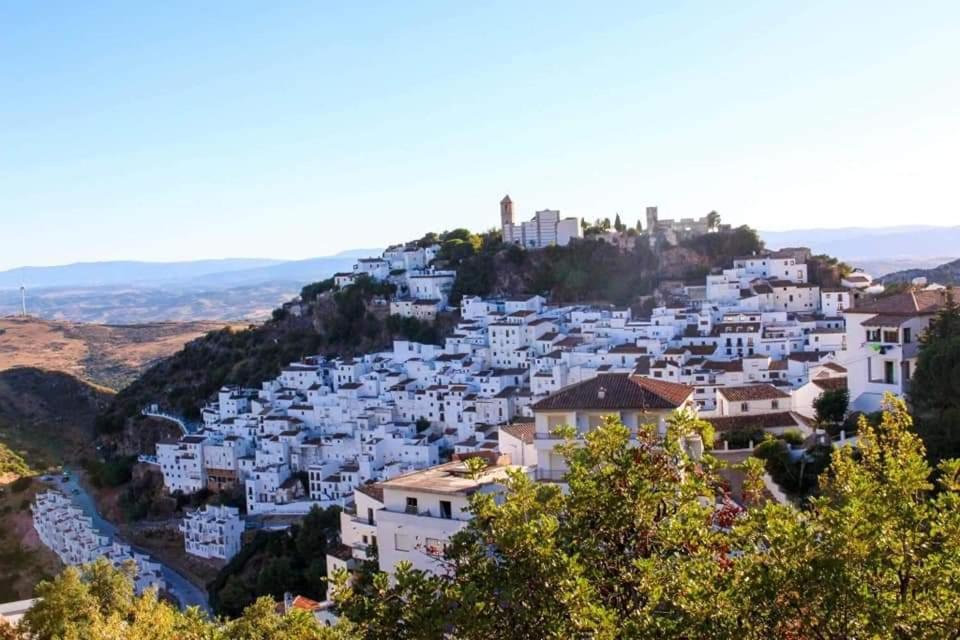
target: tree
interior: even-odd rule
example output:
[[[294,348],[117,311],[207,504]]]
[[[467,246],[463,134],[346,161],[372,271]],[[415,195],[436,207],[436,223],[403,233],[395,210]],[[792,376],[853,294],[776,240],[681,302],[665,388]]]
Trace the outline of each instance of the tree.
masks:
[[[813,404],[815,411],[815,418],[817,426],[838,425],[843,423],[849,406],[849,390],[845,388],[831,389],[825,390],[815,399]]]
[[[622,232],[626,230],[626,226],[622,223],[619,212],[615,216],[614,225],[614,229],[618,232]]]
[[[432,576],[399,566],[395,585],[383,574],[363,574],[351,588],[340,575],[334,595],[345,616],[357,623],[356,633],[365,638],[671,638],[747,639],[960,638],[960,461],[944,461],[938,468],[940,490],[934,491],[921,440],[911,431],[911,419],[903,402],[888,396],[878,427],[862,418],[858,451],[848,447],[832,451],[830,468],[820,477],[821,494],[804,508],[763,500],[762,463],[754,458],[743,464],[745,511],[728,499],[710,455],[694,461],[681,445],[696,430],[693,416],[673,415],[663,442],[652,425],[630,429],[612,418],[580,440],[567,440],[558,448],[569,464],[566,493],[513,471],[505,481],[505,496],[476,492],[471,500],[472,520],[447,550],[445,572]],[[573,428],[558,428],[557,437],[573,436]]]
[[[734,562],[728,602],[749,631],[741,637],[840,638],[956,638],[960,624],[960,540],[960,514],[957,510],[960,466],[956,461],[940,464],[941,491],[934,493],[922,443],[911,429],[911,420],[902,401],[887,395],[882,421],[876,428],[861,418],[858,451],[848,446],[833,452],[830,468],[821,477],[822,496],[811,501],[809,509],[801,510],[773,503],[750,511],[736,530],[737,548],[753,550]]]
[[[712,209],[707,215],[707,221],[708,227],[712,230],[716,230],[720,227],[721,218],[718,212]]]
[[[37,595],[41,598],[27,613],[16,631],[0,621],[0,640],[153,640],[350,640],[356,638],[348,623],[329,628],[319,625],[310,613],[297,610],[280,614],[276,602],[269,598],[260,598],[243,612],[237,619],[227,622],[212,620],[195,607],[182,612],[158,598],[155,590],[149,589],[141,596],[133,596],[133,584],[127,571],[113,568],[105,559],[78,569],[70,566],[59,576],[38,586]]]
[[[918,418],[919,432],[926,442],[933,459],[960,455],[960,395],[957,391],[960,387],[960,306],[955,302],[953,290],[948,288],[944,304],[921,338],[921,344],[916,369],[910,382],[909,397]]]
[[[676,438],[662,447],[653,424],[636,429],[635,433],[612,418],[580,442],[570,440],[559,447],[569,466],[567,495],[554,485],[537,483],[518,471],[508,473],[503,500],[488,492],[474,493],[470,507],[473,517],[466,529],[454,538],[446,556],[448,571],[438,576],[423,574],[405,566],[398,569],[396,583],[392,587],[383,573],[349,587],[341,575],[333,594],[343,613],[354,622],[363,637],[472,638],[669,637],[681,628],[687,633],[711,628],[714,607],[698,585],[714,585],[711,573],[720,569],[716,559],[718,537],[726,535],[712,527],[710,501],[701,499],[715,492],[704,466],[689,459],[680,445],[680,435],[696,432],[690,421],[678,416]]]

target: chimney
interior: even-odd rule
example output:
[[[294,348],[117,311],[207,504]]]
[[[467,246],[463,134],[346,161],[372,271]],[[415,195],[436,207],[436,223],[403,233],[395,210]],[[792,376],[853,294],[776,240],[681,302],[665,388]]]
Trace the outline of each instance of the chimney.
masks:
[[[603,400],[605,397],[606,393],[606,389],[604,386],[600,386],[597,393],[598,399]]]

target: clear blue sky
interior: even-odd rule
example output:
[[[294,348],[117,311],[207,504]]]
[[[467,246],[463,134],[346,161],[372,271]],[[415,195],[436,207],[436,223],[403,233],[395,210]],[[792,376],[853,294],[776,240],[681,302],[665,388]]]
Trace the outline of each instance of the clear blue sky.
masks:
[[[590,218],[621,212],[630,222],[655,203],[664,217],[699,215],[716,208],[726,221],[770,229],[847,225],[959,224],[957,158],[960,149],[960,2],[573,3],[550,2],[101,2],[0,0],[0,267],[111,259],[165,260],[235,256],[300,258],[395,241],[454,226],[484,229],[498,223],[497,201],[509,191],[522,218],[547,207]]]

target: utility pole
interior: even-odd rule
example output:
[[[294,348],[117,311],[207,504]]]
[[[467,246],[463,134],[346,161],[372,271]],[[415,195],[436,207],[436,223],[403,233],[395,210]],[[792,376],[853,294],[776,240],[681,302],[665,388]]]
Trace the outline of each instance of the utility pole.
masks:
[[[25,317],[27,316],[25,296],[25,288],[22,284],[20,288],[21,298],[21,316]]]

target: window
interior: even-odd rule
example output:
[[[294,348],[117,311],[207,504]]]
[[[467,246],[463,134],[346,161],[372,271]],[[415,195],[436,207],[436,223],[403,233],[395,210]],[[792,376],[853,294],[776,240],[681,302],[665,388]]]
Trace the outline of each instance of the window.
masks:
[[[779,409],[779,401],[777,400],[772,400],[771,403],[771,408],[774,409]]]
[[[912,331],[910,327],[903,327],[903,343],[907,344],[911,343],[912,339]]]
[[[367,510],[367,520],[368,524],[372,525],[375,523],[374,520],[374,512],[373,508],[368,507]]]
[[[440,517],[446,519],[452,519],[452,503],[449,501],[442,500],[439,502],[440,512]]]
[[[418,502],[417,498],[413,497],[406,497],[406,512],[416,514],[418,511]]]
[[[884,383],[889,384],[895,384],[894,375],[894,361],[884,361]]]
[[[742,412],[749,412],[749,403],[745,402],[741,403],[740,408]]]
[[[402,534],[397,533],[395,536],[395,549],[398,551],[410,551],[411,545],[410,536]]]

